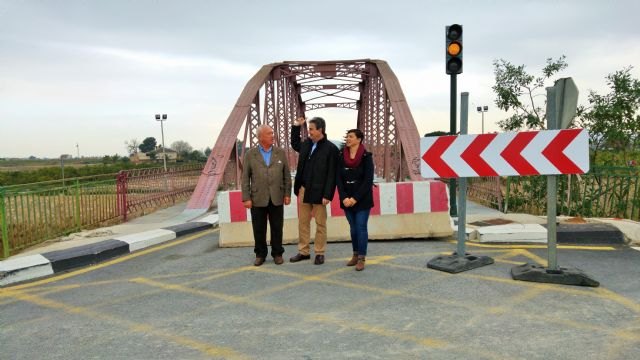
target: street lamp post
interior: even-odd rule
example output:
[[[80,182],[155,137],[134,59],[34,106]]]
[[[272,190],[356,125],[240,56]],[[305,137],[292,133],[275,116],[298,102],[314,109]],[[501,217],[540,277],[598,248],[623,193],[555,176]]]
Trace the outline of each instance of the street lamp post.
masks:
[[[482,134],[484,134],[484,113],[488,111],[488,106],[478,106],[476,110],[482,114]]]
[[[156,114],[155,117],[156,121],[160,121],[161,125],[162,143],[162,154],[163,158],[164,170],[166,173],[167,169],[166,159],[165,148],[164,139],[163,122],[167,120],[167,114]]]
[[[71,156],[67,154],[61,154],[60,157],[61,172],[62,184],[63,188],[65,186],[65,182],[64,165],[64,160],[69,158]]]

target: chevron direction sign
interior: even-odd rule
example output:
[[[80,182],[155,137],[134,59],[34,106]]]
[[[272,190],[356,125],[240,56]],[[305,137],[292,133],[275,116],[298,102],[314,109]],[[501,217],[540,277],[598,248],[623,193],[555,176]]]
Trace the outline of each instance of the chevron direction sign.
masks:
[[[565,129],[506,133],[432,137],[421,138],[421,175],[426,178],[437,178],[500,176],[553,175],[562,174],[582,174],[589,171],[589,142],[587,130],[582,129]]]

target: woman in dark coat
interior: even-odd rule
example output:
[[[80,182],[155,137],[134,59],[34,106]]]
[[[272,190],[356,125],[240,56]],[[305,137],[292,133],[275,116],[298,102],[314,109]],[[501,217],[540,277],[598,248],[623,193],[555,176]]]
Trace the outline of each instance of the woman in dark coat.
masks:
[[[354,266],[357,271],[364,270],[368,241],[368,220],[373,203],[373,185],[374,167],[372,154],[366,150],[362,143],[364,135],[360,129],[352,129],[347,131],[345,147],[340,155],[338,168],[336,172],[336,181],[342,208],[345,212],[350,227],[353,255],[347,266]]]

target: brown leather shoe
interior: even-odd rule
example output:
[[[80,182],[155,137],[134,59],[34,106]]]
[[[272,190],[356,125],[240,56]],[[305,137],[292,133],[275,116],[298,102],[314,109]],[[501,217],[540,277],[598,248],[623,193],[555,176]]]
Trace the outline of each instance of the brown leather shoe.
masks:
[[[265,259],[261,257],[256,257],[255,262],[254,260],[254,265],[257,266],[261,266],[265,261]]]
[[[365,257],[363,256],[359,256],[357,262],[355,269],[356,271],[360,271],[364,270],[365,266]]]
[[[275,256],[274,258],[274,262],[276,265],[280,265],[284,263],[283,257],[281,256]]]
[[[355,266],[357,264],[358,258],[358,254],[355,252],[354,251],[352,258],[347,262],[346,266]]]
[[[294,256],[290,258],[290,262],[298,262],[304,260],[308,260],[310,259],[310,255],[304,255],[299,253]]]
[[[325,259],[324,255],[316,255],[315,257],[314,264],[316,265],[320,265],[324,264]]]

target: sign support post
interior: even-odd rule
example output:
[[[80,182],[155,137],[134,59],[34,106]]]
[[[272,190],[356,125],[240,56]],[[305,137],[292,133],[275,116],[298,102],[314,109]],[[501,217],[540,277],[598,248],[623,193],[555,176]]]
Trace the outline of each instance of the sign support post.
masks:
[[[548,263],[546,268],[542,266],[527,263],[519,266],[513,267],[511,271],[512,278],[516,280],[571,285],[598,287],[599,283],[577,268],[562,268],[558,266],[557,255],[557,175],[548,175],[547,180],[547,237]],[[547,130],[563,129],[568,127],[576,112],[578,91],[571,77],[557,80],[553,87],[547,88]]]
[[[458,207],[457,246],[457,251],[448,256],[438,256],[427,262],[427,267],[430,268],[451,273],[457,273],[474,269],[483,266],[493,264],[495,260],[486,256],[473,256],[467,253],[465,249],[466,235],[466,205],[467,177],[460,177],[458,183],[458,199],[459,203]],[[469,92],[462,92],[461,97],[460,130],[463,135],[467,134],[468,124],[468,104]]]

